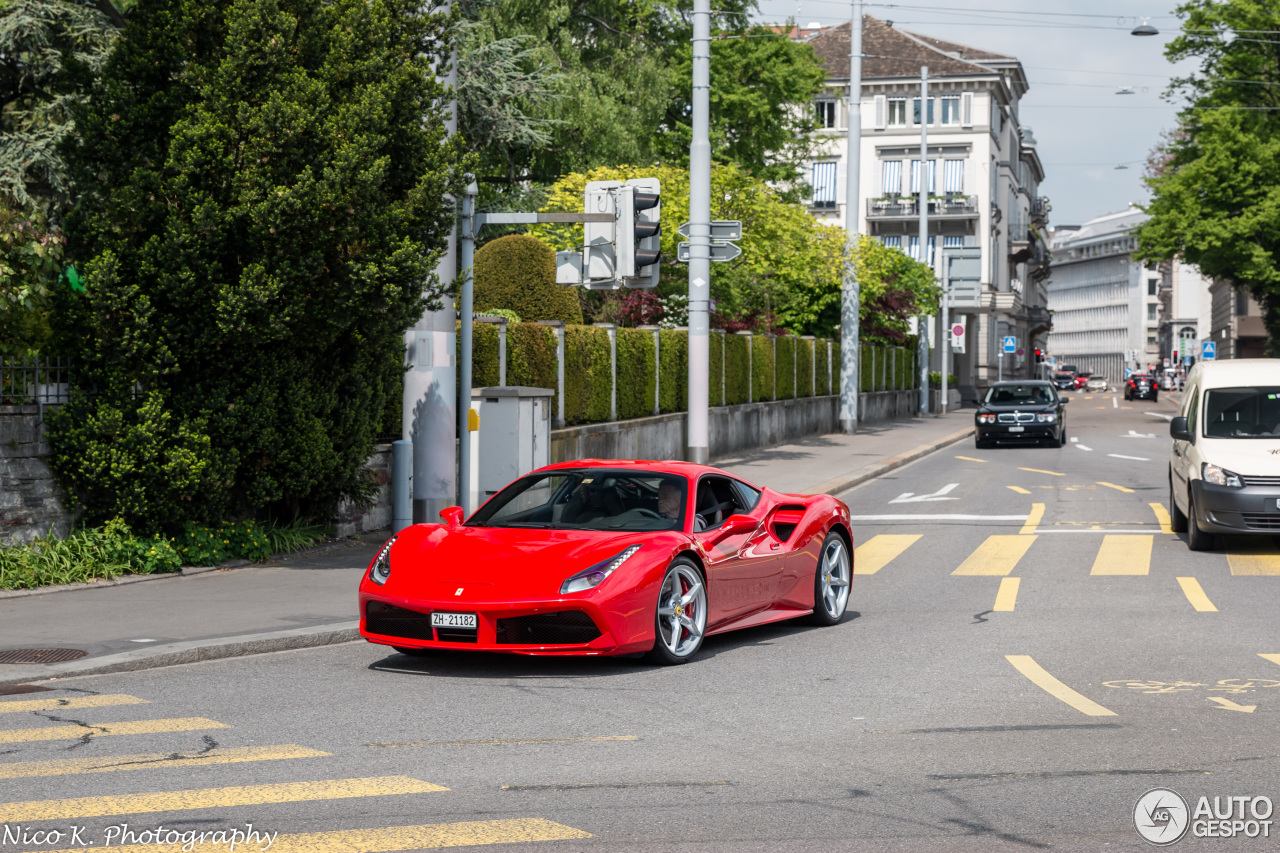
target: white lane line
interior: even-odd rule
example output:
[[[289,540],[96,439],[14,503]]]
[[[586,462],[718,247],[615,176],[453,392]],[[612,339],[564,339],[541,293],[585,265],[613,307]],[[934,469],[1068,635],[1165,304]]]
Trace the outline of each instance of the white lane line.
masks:
[[[1118,408],[1118,400],[1115,396],[1112,399],[1113,404],[1113,408]]]
[[[1027,517],[1025,513],[1018,515],[979,515],[957,514],[895,514],[873,515],[851,515],[851,521],[911,521],[934,520],[994,520],[1025,521]]]
[[[1092,448],[1086,446],[1081,444],[1077,444],[1074,446],[1078,449],[1085,451],[1092,451]]]
[[[1137,457],[1118,454],[1108,454],[1109,457],[1129,460],[1138,461],[1150,461],[1150,459],[1142,457]]]
[[[1175,415],[1152,412],[1144,412],[1144,414],[1165,419],[1167,421],[1171,421]]]
[[[923,495],[915,495],[915,493],[904,493],[894,499],[889,501],[890,504],[952,500],[956,500],[959,498],[944,497],[959,485],[958,483],[951,483],[943,487],[933,494]]]
[[[1155,438],[1155,434],[1141,434],[1136,432],[1135,430],[1131,429],[1127,435],[1122,437],[1154,438]]]
[[[1074,443],[1078,442],[1078,438],[1073,436],[1070,439],[1071,442]]]

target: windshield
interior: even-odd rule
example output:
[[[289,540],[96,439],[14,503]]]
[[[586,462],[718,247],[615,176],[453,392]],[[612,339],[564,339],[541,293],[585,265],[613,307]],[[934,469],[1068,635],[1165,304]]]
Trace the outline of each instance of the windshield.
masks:
[[[1209,390],[1205,396],[1204,436],[1212,438],[1274,438],[1280,435],[1280,387],[1262,387],[1258,388],[1227,388]]]
[[[626,531],[657,531],[683,529],[687,484],[683,477],[650,472],[625,472],[597,469],[565,470],[529,475],[511,484],[487,502],[465,525],[471,527],[492,527]]]
[[[1073,374],[1067,373],[1058,373],[1055,375],[1055,379],[1060,380],[1070,380],[1074,379]]]
[[[990,387],[983,402],[988,405],[1007,406],[1046,405],[1055,403],[1055,395],[1049,386],[1044,384],[999,385]]]

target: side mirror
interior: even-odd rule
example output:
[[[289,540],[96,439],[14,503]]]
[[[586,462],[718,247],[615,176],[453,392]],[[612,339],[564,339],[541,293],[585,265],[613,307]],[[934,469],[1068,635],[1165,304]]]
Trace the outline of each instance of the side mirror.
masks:
[[[741,514],[735,514],[727,518],[720,528],[721,534],[728,536],[754,532],[760,523],[757,520],[747,515]]]
[[[1063,396],[1062,395],[1059,399],[1064,405],[1070,402],[1070,398]]]
[[[458,506],[451,506],[441,510],[439,514],[448,526],[460,526],[464,518],[464,511],[462,507]]]
[[[1174,417],[1170,422],[1170,435],[1172,439],[1187,441],[1192,441],[1193,439],[1188,427],[1188,419],[1185,417]]]

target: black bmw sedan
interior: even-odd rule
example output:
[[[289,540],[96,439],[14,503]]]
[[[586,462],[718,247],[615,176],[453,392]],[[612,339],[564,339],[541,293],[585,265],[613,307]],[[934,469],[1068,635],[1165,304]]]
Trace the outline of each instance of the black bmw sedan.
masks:
[[[1049,381],[1026,380],[997,382],[989,387],[976,415],[975,445],[981,449],[998,442],[1047,442],[1052,446],[1063,446],[1068,442],[1064,408],[1069,399],[1059,394]]]

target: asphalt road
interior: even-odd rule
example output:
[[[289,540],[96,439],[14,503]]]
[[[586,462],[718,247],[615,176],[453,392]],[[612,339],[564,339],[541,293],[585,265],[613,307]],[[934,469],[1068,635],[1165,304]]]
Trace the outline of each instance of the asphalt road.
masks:
[[[1076,395],[1067,410],[1072,444],[1062,449],[953,446],[844,495],[855,515],[858,549],[850,617],[832,629],[779,625],[709,639],[697,661],[664,670],[630,660],[558,660],[466,655],[417,660],[362,643],[59,682],[56,690],[0,698],[0,850],[63,849],[125,841],[118,828],[216,832],[245,827],[277,833],[272,850],[401,850],[477,844],[504,850],[645,851],[935,851],[1147,849],[1134,826],[1134,804],[1150,788],[1168,787],[1195,809],[1199,797],[1280,797],[1276,722],[1280,714],[1280,642],[1274,617],[1280,558],[1270,538],[1251,545],[1252,554],[1190,553],[1182,538],[1162,529],[1169,417],[1174,401],[1127,403],[1112,396]],[[1267,850],[1271,839],[1188,838],[1178,849]],[[81,834],[33,844],[29,832],[71,831]],[[19,825],[29,840],[9,843]]]

